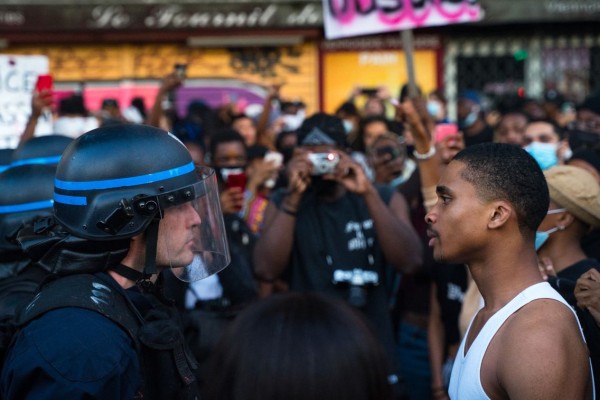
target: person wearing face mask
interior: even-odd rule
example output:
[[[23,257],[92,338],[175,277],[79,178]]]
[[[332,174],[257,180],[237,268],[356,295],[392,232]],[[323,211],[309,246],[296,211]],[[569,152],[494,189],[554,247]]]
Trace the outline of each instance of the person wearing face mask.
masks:
[[[426,105],[428,113],[434,120],[437,123],[449,123],[450,121],[447,116],[447,101],[442,91],[438,89],[433,91],[429,94],[428,99]]]
[[[479,143],[492,142],[494,137],[494,132],[492,127],[488,125],[484,117],[484,113],[482,109],[482,101],[480,96],[475,90],[465,90],[457,97],[457,115],[459,128],[463,133],[466,147]]]
[[[525,127],[524,134],[524,149],[535,158],[543,171],[557,165],[562,164],[569,159],[572,153],[566,141],[561,141],[560,128],[550,120],[538,119],[529,121]]]
[[[581,240],[590,230],[600,228],[600,186],[593,176],[586,171],[578,167],[565,165],[552,167],[544,172],[549,187],[550,197],[549,209],[536,234],[536,248],[540,259],[548,258],[552,263],[556,276],[548,281],[560,288],[560,281],[565,279],[574,284],[575,280],[585,271],[592,267],[600,268],[600,263],[596,260],[588,258],[581,246]],[[568,300],[573,300],[573,291],[561,293]]]
[[[578,313],[590,349],[596,382],[600,383],[600,343],[594,339],[600,337],[600,328],[594,323],[588,323],[591,316],[588,311],[577,307],[577,302],[574,291],[577,279],[592,268],[600,272],[600,262],[587,256],[581,245],[582,238],[593,229],[600,228],[600,186],[590,173],[580,168],[566,165],[550,168],[544,172],[550,193],[550,203],[548,213],[540,225],[536,234],[536,247],[540,261],[543,275],[549,273],[548,266],[555,276],[549,275],[548,281]]]
[[[351,147],[355,141],[357,141],[358,137],[360,118],[361,118],[360,113],[354,102],[348,101],[340,105],[336,111],[335,116],[341,119],[344,126],[344,130],[347,136],[347,142]]]

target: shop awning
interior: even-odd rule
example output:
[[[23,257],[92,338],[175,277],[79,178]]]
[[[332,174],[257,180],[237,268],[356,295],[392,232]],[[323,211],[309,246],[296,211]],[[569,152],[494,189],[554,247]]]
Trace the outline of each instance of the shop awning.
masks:
[[[85,4],[78,0],[3,0],[0,10],[0,38],[14,34],[95,31],[172,31],[209,30],[214,31],[291,28],[302,29],[320,29],[323,23],[322,4],[319,0],[113,0],[95,1]],[[479,25],[510,23],[558,22],[597,20],[600,16],[600,0],[481,0],[482,7],[485,11],[485,18]]]

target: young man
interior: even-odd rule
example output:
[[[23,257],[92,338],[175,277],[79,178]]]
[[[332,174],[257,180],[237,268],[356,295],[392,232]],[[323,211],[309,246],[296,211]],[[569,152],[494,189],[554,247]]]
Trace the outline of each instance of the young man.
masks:
[[[549,201],[548,188],[541,170],[533,158],[520,148],[505,144],[483,144],[470,147],[460,152],[444,171],[437,187],[438,201],[425,218],[430,227],[428,233],[435,260],[453,263],[466,263],[483,297],[485,305],[475,316],[460,346],[452,373],[449,392],[452,399],[520,398],[525,399],[586,399],[592,397],[592,381],[587,349],[574,312],[556,291],[542,280],[538,267],[534,244],[535,232],[547,212]]]
[[[162,130],[146,126],[116,125],[90,131],[77,139],[65,150],[57,169],[54,187],[54,212],[59,225],[40,221],[28,232],[26,227],[20,237],[21,246],[35,248],[39,263],[56,274],[56,279],[47,283],[21,314],[21,325],[1,371],[0,396],[4,399],[133,399],[194,399],[199,395],[193,373],[196,365],[185,344],[174,313],[161,296],[161,290],[153,285],[157,272],[170,268],[179,279],[190,282],[208,276],[224,268],[229,260],[214,173],[211,169],[196,169],[185,146],[172,135]]]

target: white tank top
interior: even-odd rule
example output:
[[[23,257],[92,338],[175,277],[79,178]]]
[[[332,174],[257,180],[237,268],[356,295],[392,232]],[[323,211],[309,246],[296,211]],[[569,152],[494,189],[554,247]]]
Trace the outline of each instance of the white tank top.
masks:
[[[462,341],[453,366],[449,388],[449,397],[453,400],[470,400],[489,399],[481,384],[481,367],[484,356],[491,341],[497,332],[509,316],[527,304],[534,300],[545,298],[553,299],[562,303],[570,309],[578,322],[577,317],[574,311],[558,292],[553,289],[546,281],[531,286],[525,289],[492,316],[485,324],[471,345],[465,357],[464,351],[465,343],[471,327],[472,320]],[[595,400],[595,387],[592,396]],[[583,333],[580,325],[579,328],[583,338]]]

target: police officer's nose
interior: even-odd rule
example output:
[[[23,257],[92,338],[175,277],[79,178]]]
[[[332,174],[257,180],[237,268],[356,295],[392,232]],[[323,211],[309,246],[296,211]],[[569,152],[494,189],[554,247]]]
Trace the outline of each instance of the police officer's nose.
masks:
[[[198,212],[194,207],[191,202],[186,204],[186,220],[189,226],[196,226],[200,225],[202,221],[200,216]]]

